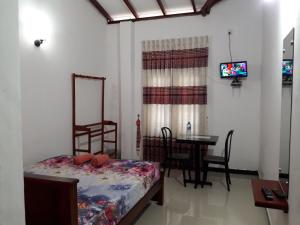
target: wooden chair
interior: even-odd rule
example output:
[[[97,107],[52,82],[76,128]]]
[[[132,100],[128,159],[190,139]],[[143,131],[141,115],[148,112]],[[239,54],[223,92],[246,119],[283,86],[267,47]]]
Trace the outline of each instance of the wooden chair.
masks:
[[[168,168],[168,176],[169,178],[171,169],[172,165],[172,162],[179,162],[179,163],[182,168],[183,178],[185,188],[186,186],[186,176],[185,171],[188,170],[189,180],[191,180],[191,163],[192,158],[190,153],[174,153],[173,150],[173,146],[172,131],[167,127],[166,127],[161,128],[161,129],[163,137],[163,142],[165,158],[163,165],[164,169]]]
[[[222,165],[225,167],[225,171],[227,187],[228,191],[230,191],[231,180],[230,177],[229,163],[231,151],[231,146],[232,138],[234,131],[235,130],[230,130],[227,135],[227,136],[225,144],[225,155],[223,158],[222,156],[208,155],[203,157],[203,179],[205,183],[207,179],[208,168],[209,164],[213,164]],[[203,189],[203,184],[202,187]]]

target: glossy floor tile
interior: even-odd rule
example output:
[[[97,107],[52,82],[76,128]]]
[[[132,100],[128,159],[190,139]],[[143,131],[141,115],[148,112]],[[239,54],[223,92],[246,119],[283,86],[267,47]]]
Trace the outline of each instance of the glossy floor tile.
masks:
[[[136,225],[269,225],[265,209],[255,207],[253,200],[251,186],[251,180],[252,176],[240,175],[231,175],[232,183],[231,192],[227,192],[225,185],[224,173],[209,173],[208,179],[213,182],[213,187],[208,187],[195,189],[191,183],[185,189],[182,183],[182,178],[177,171],[172,171],[172,177],[169,178],[165,177],[165,202],[164,206],[159,206],[154,203],[153,202],[136,223]]]

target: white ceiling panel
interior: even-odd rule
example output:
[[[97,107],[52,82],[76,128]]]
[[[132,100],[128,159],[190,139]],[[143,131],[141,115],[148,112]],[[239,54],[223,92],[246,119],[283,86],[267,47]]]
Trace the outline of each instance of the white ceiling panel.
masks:
[[[133,5],[137,12],[139,16],[139,17],[143,17],[158,16],[163,15],[156,0],[131,0],[132,5]]]
[[[167,14],[173,14],[182,13],[193,12],[193,8],[190,0],[163,0],[163,2],[165,6]]]
[[[195,0],[195,2],[197,10],[199,10],[199,12],[204,4],[205,4],[206,0]]]
[[[134,17],[125,4],[122,0],[97,0],[101,5],[108,13],[114,20],[131,19],[135,18]]]
[[[122,13],[124,14],[120,14],[112,15],[113,20],[118,20],[116,21],[121,20],[133,19],[135,18],[134,15],[133,15],[130,13]]]

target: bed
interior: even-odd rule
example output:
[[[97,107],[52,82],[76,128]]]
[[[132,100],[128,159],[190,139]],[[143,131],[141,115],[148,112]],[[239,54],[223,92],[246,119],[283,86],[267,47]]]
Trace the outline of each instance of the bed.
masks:
[[[145,161],[127,160],[110,160],[107,164],[100,168],[93,167],[89,162],[79,166],[73,164],[73,156],[58,156],[32,165],[25,169],[24,181],[25,193],[26,225],[89,225],[127,225],[135,222],[149,204],[151,200],[155,200],[159,205],[163,205],[164,183],[163,181],[164,175],[160,169],[159,164]]]

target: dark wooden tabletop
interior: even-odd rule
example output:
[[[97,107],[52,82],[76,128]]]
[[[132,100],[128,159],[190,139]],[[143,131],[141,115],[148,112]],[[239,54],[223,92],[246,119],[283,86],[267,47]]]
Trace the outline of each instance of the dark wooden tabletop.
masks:
[[[254,200],[255,202],[255,206],[261,207],[268,208],[278,209],[286,211],[289,209],[287,200],[283,199],[278,199],[274,194],[274,200],[270,201],[266,200],[261,190],[262,186],[268,188],[272,190],[276,189],[281,190],[281,186],[279,181],[269,180],[252,179],[251,184],[252,182],[252,187]]]
[[[193,135],[189,136],[185,135],[180,135],[176,140],[177,143],[181,143],[196,144],[212,145],[216,145],[217,142],[219,137],[218,136],[204,135]]]

